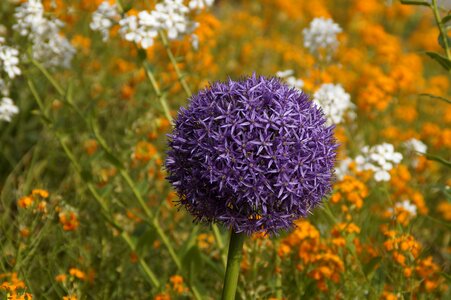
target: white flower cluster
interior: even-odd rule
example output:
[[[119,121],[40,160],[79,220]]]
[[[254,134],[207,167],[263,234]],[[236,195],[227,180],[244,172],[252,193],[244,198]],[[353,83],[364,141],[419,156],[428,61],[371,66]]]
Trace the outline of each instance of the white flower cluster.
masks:
[[[350,164],[354,161],[350,158],[348,157],[344,158],[346,159],[340,160],[335,169],[335,174],[338,180],[342,180],[346,174],[347,175],[350,174]]]
[[[17,7],[14,15],[17,22],[13,27],[20,35],[28,37],[32,44],[32,54],[33,58],[47,66],[52,67],[62,67],[69,68],[73,57],[75,53],[75,49],[66,38],[60,35],[60,31],[64,24],[59,19],[49,19],[44,16],[44,8],[40,0],[30,0]]]
[[[362,149],[362,154],[357,156],[355,159],[357,170],[361,171],[366,170],[370,170],[374,172],[374,179],[379,182],[382,181],[389,181],[391,178],[389,171],[393,168],[394,164],[398,164],[402,160],[403,156],[399,153],[394,151],[394,147],[392,144],[384,143],[383,144],[372,146],[374,147],[364,146]]]
[[[19,58],[18,57],[19,53],[17,49],[10,47],[6,45],[3,45],[4,40],[0,36],[0,70],[3,70],[8,76],[11,79],[15,78],[16,76],[21,74],[21,70],[18,66],[19,62]]]
[[[396,208],[401,208],[407,211],[412,216],[416,216],[417,214],[417,206],[409,201],[410,200],[405,200],[401,202],[397,202],[395,205]]]
[[[410,200],[404,200],[401,202],[396,202],[395,204],[395,208],[401,208],[401,209],[406,211],[413,217],[417,215],[417,206],[409,201]],[[394,212],[393,208],[388,208],[388,212],[392,214],[394,213]]]
[[[347,113],[349,118],[354,119],[355,117],[354,108],[355,110],[355,105],[351,102],[349,93],[348,95],[340,84],[322,84],[318,90],[314,93],[313,98],[314,102],[318,104],[322,109],[326,116],[330,124],[339,124],[343,122]]]
[[[17,106],[15,106],[12,99],[8,97],[1,97],[0,100],[0,120],[3,121],[9,122],[11,121],[13,116],[19,112],[19,110]]]
[[[214,0],[190,0],[189,4],[188,5],[191,10],[201,10],[212,6],[214,2]]]
[[[145,49],[153,45],[154,39],[158,34],[159,29],[167,32],[167,35],[170,40],[178,39],[193,32],[197,25],[198,24],[188,19],[189,8],[184,5],[183,0],[165,0],[162,2],[157,4],[152,12],[142,11],[137,16],[129,16],[119,21],[121,27],[120,32],[125,39],[132,42],[139,43]]]
[[[0,36],[0,121],[5,121],[10,122],[13,116],[19,112],[18,106],[15,106],[13,100],[9,96],[9,86],[12,79],[21,74],[20,68],[18,67],[19,63],[19,59],[18,57],[19,53],[17,49],[4,45],[5,40]]]
[[[404,141],[404,146],[410,151],[414,152],[425,153],[427,152],[427,145],[425,144],[421,141],[417,139],[413,138],[411,139],[410,139],[405,142]]]
[[[304,82],[300,79],[299,79],[294,76],[293,77],[294,71],[290,69],[287,70],[281,71],[276,72],[276,76],[282,79],[289,85],[294,88],[301,90],[304,85]]]
[[[425,144],[421,141],[417,139],[413,138],[410,139],[404,142],[404,146],[406,147],[407,151],[411,153],[415,156],[411,164],[413,167],[417,167],[419,163],[418,156],[415,154],[423,154],[427,152],[427,145]]]
[[[341,27],[331,19],[320,17],[312,20],[309,27],[303,30],[304,43],[304,47],[308,48],[311,53],[316,53],[320,49],[326,49],[330,52],[336,49],[338,45],[337,34],[342,32]]]
[[[107,1],[103,1],[99,6],[95,12],[93,13],[92,20],[89,26],[94,31],[99,31],[102,35],[102,39],[105,43],[109,38],[109,30],[120,18],[117,5],[116,4],[112,5]]]

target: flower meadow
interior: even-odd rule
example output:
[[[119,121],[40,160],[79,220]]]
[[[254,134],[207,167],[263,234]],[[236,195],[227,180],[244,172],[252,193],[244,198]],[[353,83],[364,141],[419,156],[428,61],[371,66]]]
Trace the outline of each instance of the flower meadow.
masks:
[[[450,88],[451,60],[451,4],[447,1],[318,0],[314,1],[284,0],[0,0],[0,299],[156,299],[290,299],[450,299],[451,238],[451,105]]]

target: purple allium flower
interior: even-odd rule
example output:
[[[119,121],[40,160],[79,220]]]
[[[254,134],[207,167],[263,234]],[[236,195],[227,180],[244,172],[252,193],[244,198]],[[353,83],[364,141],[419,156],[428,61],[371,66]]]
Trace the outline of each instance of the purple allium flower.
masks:
[[[331,189],[334,173],[337,144],[333,134],[334,126],[326,126],[326,117],[320,109],[310,101],[307,95],[282,83],[279,79],[254,76],[242,80],[214,83],[191,98],[187,108],[181,108],[177,117],[173,133],[169,137],[169,149],[166,161],[166,168],[169,174],[168,178],[178,193],[180,203],[195,217],[195,221],[210,223],[215,222],[221,223],[237,232],[253,233],[258,232],[276,233],[280,230],[291,228],[295,220],[308,214]]]

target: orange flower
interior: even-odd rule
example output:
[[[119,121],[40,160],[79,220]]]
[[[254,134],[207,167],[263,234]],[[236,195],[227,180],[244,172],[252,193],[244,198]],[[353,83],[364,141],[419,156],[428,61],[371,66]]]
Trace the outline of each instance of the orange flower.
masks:
[[[20,230],[20,235],[23,237],[28,237],[30,234],[30,232],[28,228],[26,227],[21,227]]]
[[[68,277],[64,274],[60,274],[56,276],[55,275],[55,280],[58,282],[64,282],[67,278]]]
[[[84,149],[89,156],[93,155],[97,150],[98,146],[98,144],[96,140],[94,139],[89,139],[85,141],[83,147],[84,145]]]
[[[214,238],[212,234],[209,234],[203,233],[198,235],[197,240],[198,247],[201,249],[209,249],[214,243]]]
[[[155,300],[171,300],[171,299],[170,295],[166,294],[159,294],[155,296],[154,299]]]
[[[43,198],[48,198],[49,194],[49,192],[45,190],[41,189],[33,189],[32,191],[32,195],[35,196],[39,196]]]
[[[182,277],[178,275],[174,275],[170,277],[170,281],[174,290],[177,294],[181,294],[188,290],[187,289],[183,284],[183,277]]]
[[[363,200],[368,194],[368,190],[366,186],[363,182],[359,180],[355,177],[349,175],[345,175],[343,179],[336,184],[335,187],[337,191],[336,193],[332,195],[331,202],[334,203],[338,203],[341,199],[345,199],[357,209],[360,209],[363,205]]]
[[[72,276],[81,280],[86,280],[86,274],[82,271],[76,268],[70,268],[69,270],[69,274]]]
[[[18,206],[22,208],[27,208],[29,207],[33,204],[34,200],[32,197],[28,196],[24,196],[18,200]]]
[[[146,162],[150,160],[156,156],[157,152],[157,150],[154,145],[150,143],[145,141],[141,141],[136,145],[134,153],[134,159],[141,161]]]
[[[451,221],[451,203],[450,203],[446,201],[443,201],[439,203],[436,209],[442,216],[445,221]]]
[[[66,231],[73,231],[77,229],[79,225],[79,222],[77,218],[77,214],[75,212],[71,211],[67,211],[63,212],[60,212],[59,215],[59,220],[62,225],[63,225],[63,229]]]

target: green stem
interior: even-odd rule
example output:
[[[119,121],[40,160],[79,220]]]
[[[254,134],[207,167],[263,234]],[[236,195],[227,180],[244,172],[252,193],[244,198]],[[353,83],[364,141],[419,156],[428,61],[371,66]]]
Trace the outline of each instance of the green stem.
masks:
[[[441,17],[439,12],[439,8],[437,4],[437,0],[432,0],[432,8],[435,20],[439,29],[445,48],[446,55],[449,60],[451,60],[451,52],[448,43],[448,37],[447,32],[445,29],[441,20]]]
[[[173,54],[169,44],[166,36],[163,32],[159,31],[159,35],[164,47],[165,47],[166,51],[171,62],[177,75],[179,81],[188,97],[189,97],[193,94],[192,93],[190,89],[185,80],[184,76],[181,72],[180,68],[179,68],[176,60],[174,55]]]
[[[236,233],[232,230],[230,240],[228,256],[227,261],[227,266],[224,281],[223,291],[222,296],[222,300],[231,300],[235,299],[236,292],[242,256],[242,250],[245,238],[245,233]]]
[[[275,247],[274,256],[275,254],[276,280],[276,298],[279,300],[283,299],[282,288],[282,275],[280,270],[281,266],[281,259],[279,255],[278,256],[278,251],[280,244],[280,240],[277,240],[276,239],[274,249]]]
[[[168,104],[165,98],[160,89],[155,77],[150,69],[147,65],[144,65],[147,76],[152,86],[153,87],[163,109],[166,117],[171,124],[173,123],[173,119],[170,113],[169,105]]]

